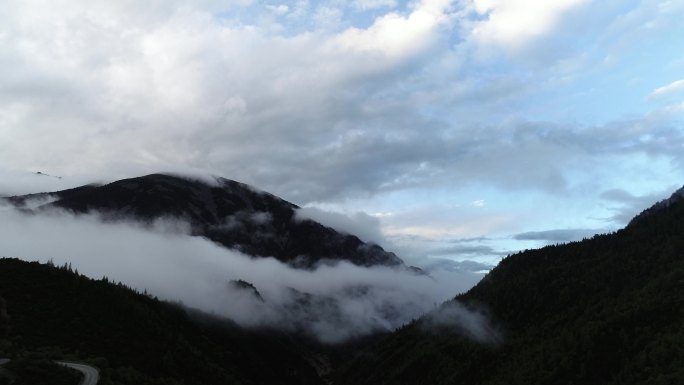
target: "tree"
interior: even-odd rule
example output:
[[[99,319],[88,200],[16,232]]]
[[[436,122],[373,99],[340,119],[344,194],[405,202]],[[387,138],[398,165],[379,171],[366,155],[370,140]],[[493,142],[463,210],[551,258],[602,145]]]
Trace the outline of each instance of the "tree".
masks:
[[[10,328],[10,318],[7,312],[6,301],[0,295],[0,338],[5,338],[8,336]]]

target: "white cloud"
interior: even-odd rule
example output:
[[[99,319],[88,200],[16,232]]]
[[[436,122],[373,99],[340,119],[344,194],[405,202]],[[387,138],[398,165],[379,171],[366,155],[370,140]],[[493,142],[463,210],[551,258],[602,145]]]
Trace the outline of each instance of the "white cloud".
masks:
[[[13,2],[2,22],[7,36],[0,62],[6,69],[0,77],[0,162],[11,169],[33,168],[68,175],[78,174],[127,176],[180,167],[204,167],[206,171],[263,186],[282,185],[283,177],[300,184],[301,191],[314,190],[294,175],[315,151],[301,151],[302,146],[318,149],[367,118],[366,101],[383,83],[373,79],[383,71],[393,71],[430,42],[443,18],[447,2],[425,1],[406,16],[390,13],[380,17],[367,29],[349,29],[338,34],[318,31],[278,35],[254,25],[231,22],[213,15],[213,6],[204,9],[185,3],[140,6],[133,3],[110,4],[106,2],[70,3],[43,9],[30,2]],[[276,164],[291,170],[274,172]]]
[[[649,100],[653,100],[661,98],[675,95],[684,91],[684,79],[680,79],[672,82],[664,86],[657,88],[650,93],[648,97]]]
[[[492,326],[485,314],[467,308],[459,303],[454,301],[443,305],[423,319],[420,325],[425,331],[437,333],[443,333],[444,329],[449,329],[466,334],[469,337],[482,343],[497,344],[502,341],[502,337],[498,330]]]
[[[555,139],[564,130],[532,129],[552,134],[517,137],[519,102],[535,91],[539,78],[552,74],[488,74],[499,69],[471,67],[468,50],[454,49],[446,34],[458,34],[461,14],[447,0],[429,0],[413,3],[405,13],[386,10],[366,28],[348,28],[341,31],[298,28],[279,32],[242,20],[238,11],[222,14],[220,4],[110,2],[66,2],[41,8],[32,2],[9,2],[0,18],[5,36],[0,52],[0,65],[7,70],[0,73],[0,161],[6,169],[37,170],[63,175],[98,175],[108,179],[183,168],[193,168],[253,184],[300,203],[407,188],[425,183],[468,183],[486,176],[491,183],[522,188],[564,188],[567,159],[579,154]],[[495,24],[529,8],[526,2],[477,2],[477,9],[490,16],[476,25],[484,31],[499,31]],[[578,3],[566,2],[537,2],[528,9],[548,27]],[[311,17],[318,8],[292,4],[292,11],[305,8]],[[226,6],[239,11],[242,4],[234,3]]]
[[[279,15],[283,15],[287,14],[290,10],[288,6],[284,4],[279,4],[281,5],[267,5],[266,8],[272,12]]]
[[[523,47],[530,42],[552,32],[557,23],[562,20],[563,14],[588,2],[588,0],[560,0],[548,1],[526,0],[473,0],[473,9],[485,19],[474,24],[472,32],[477,41],[485,45],[491,45],[508,50],[516,50]]]
[[[341,33],[336,40],[337,44],[344,49],[354,52],[376,52],[394,58],[414,54],[430,43],[436,29],[450,19],[447,13],[451,0],[423,0],[417,6],[407,17],[396,13],[389,13],[379,18],[367,29],[350,28]]]
[[[394,0],[354,0],[353,5],[357,8],[362,10],[366,10],[382,8],[387,8],[396,7],[398,1]]]

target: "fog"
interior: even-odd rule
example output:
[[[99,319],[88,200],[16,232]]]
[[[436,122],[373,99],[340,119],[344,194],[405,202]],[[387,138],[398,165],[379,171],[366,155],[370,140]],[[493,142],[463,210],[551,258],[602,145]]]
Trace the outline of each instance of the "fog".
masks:
[[[302,220],[309,219],[330,227],[341,233],[352,234],[356,236],[363,241],[377,244],[382,246],[386,246],[386,241],[380,228],[380,222],[378,218],[372,216],[362,212],[358,212],[350,215],[323,210],[315,207],[301,207],[296,212],[296,220]]]
[[[320,266],[313,270],[295,269],[272,258],[253,258],[221,247],[203,238],[188,235],[188,225],[172,218],[161,219],[149,226],[133,223],[105,223],[96,215],[75,216],[60,210],[52,210],[39,215],[25,214],[5,206],[0,209],[0,256],[46,262],[50,260],[59,265],[70,263],[80,273],[93,278],[106,277],[167,300],[179,301],[188,306],[231,318],[245,327],[273,327],[307,332],[326,343],[335,343],[381,330],[391,330],[411,321],[472,286],[481,278],[481,274],[462,272],[436,272],[430,277],[416,274],[405,270],[385,267],[364,268],[347,263]],[[469,330],[468,335],[479,335],[483,329],[462,309],[453,318],[459,329]],[[230,281],[241,280],[254,284],[263,300],[248,288],[231,285]]]
[[[76,186],[92,183],[95,179],[98,183],[106,182],[103,180],[90,178],[85,176],[77,177],[65,177],[46,174],[38,171],[32,173],[28,173],[24,171],[12,171],[0,167],[0,197],[3,197],[41,192],[56,191],[72,188]]]
[[[428,331],[443,331],[445,328],[465,335],[470,338],[482,343],[496,344],[500,342],[502,337],[498,330],[494,327],[485,313],[479,310],[469,309],[456,301],[451,301],[444,304],[437,309],[429,313],[423,320],[421,327]]]

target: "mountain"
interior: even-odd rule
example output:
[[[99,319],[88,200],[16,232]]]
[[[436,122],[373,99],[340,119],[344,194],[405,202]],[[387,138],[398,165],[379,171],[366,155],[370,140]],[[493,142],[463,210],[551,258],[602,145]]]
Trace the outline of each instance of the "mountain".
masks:
[[[317,296],[291,289],[284,310],[304,314],[304,326],[288,333],[266,328],[243,328],[230,321],[162,301],[105,280],[92,280],[63,267],[0,258],[0,356],[19,358],[32,354],[90,362],[102,369],[104,384],[374,384],[684,384],[684,198],[683,189],[641,213],[622,230],[566,244],[550,246],[509,255],[472,289],[390,334],[371,335],[343,346],[326,346],[312,340],[302,331],[326,309],[343,325],[350,320],[338,315],[339,297]],[[271,225],[279,238],[287,229],[307,222],[296,219],[296,205],[225,179],[209,183],[168,176],[154,175],[100,186],[89,186],[48,194],[8,198],[16,205],[32,213],[59,207],[78,213],[98,212],[109,220],[130,219],[150,221],[168,217],[182,217],[191,224],[193,235],[206,236],[221,226],[234,241],[221,244],[235,248],[260,247],[258,238],[234,235],[228,230],[242,226],[265,232]],[[258,288],[245,280],[226,281],[226,287],[267,305]],[[325,255],[312,253],[278,257],[291,263],[305,255],[309,266],[336,252],[329,246]],[[352,296],[374,294],[361,287],[352,287]],[[313,223],[314,233],[320,227],[341,237],[349,237]]]
[[[346,260],[360,266],[384,265],[389,266],[400,266],[404,263],[393,253],[385,251],[379,245],[364,243],[355,235],[341,233],[314,221],[297,217],[297,205],[238,182],[222,178],[207,181],[162,174],[154,174],[146,176],[121,180],[101,186],[89,185],[61,191],[10,197],[6,199],[17,207],[28,209],[31,202],[43,202],[36,210],[47,210],[51,208],[62,208],[78,214],[98,213],[111,220],[132,219],[148,223],[161,218],[179,218],[190,223],[192,235],[205,237],[219,244],[252,256],[262,257],[271,256],[295,266],[309,268],[322,261],[329,260]]]
[[[301,336],[288,335],[274,330],[241,328],[230,321],[162,301],[105,279],[93,280],[72,271],[68,266],[57,267],[53,265],[2,258],[0,262],[0,337],[0,358],[10,357],[16,360],[37,355],[51,359],[85,361],[99,368],[102,376],[102,384],[184,384],[188,385],[239,384],[322,384],[316,364],[321,354],[315,343]]]
[[[475,287],[443,305],[437,310],[402,328],[372,347],[360,353],[334,374],[335,384],[449,384],[458,383],[483,384],[684,384],[684,207],[683,190],[679,190],[671,197],[644,211],[620,231],[562,245],[549,246],[508,256]],[[486,338],[473,338],[456,325],[467,321],[480,324]],[[458,320],[454,308],[462,307],[482,316]]]

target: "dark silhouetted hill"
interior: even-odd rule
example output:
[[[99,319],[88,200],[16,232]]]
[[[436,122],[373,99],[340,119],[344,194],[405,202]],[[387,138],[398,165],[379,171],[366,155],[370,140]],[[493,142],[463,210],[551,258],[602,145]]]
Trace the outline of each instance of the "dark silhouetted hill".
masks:
[[[340,233],[310,219],[298,219],[295,214],[298,206],[265,192],[259,191],[247,185],[227,179],[217,178],[213,181],[204,181],[168,175],[154,174],[146,176],[122,180],[100,186],[90,185],[62,191],[6,198],[18,207],[23,207],[28,201],[51,198],[55,200],[40,206],[39,210],[59,207],[79,214],[96,212],[111,220],[133,219],[138,221],[149,222],[162,218],[179,218],[189,223],[193,235],[202,236],[224,246],[252,256],[270,256],[299,267],[311,267],[320,261],[331,260],[346,260],[361,266],[383,265],[390,266],[399,266],[404,264],[394,253],[383,250],[380,246],[363,242],[354,235]]]
[[[194,384],[198,385],[225,384],[323,384],[311,363],[317,356],[315,350],[310,350],[302,339],[271,330],[243,329],[228,320],[218,318],[155,299],[104,279],[93,280],[72,272],[68,268],[4,258],[0,260],[0,297],[4,301],[9,334],[0,337],[0,357],[22,358],[40,353],[48,359],[70,359],[89,362],[101,369],[104,384]]]
[[[681,189],[669,199],[655,205],[638,216],[624,229],[612,234],[598,235],[581,241],[517,253],[506,258],[475,287],[455,299],[465,306],[487,315],[496,330],[497,338],[487,343],[477,342],[463,335],[458,328],[431,325],[429,315],[399,330],[372,348],[361,353],[350,363],[336,372],[336,384],[562,384],[684,384],[684,198]]]

